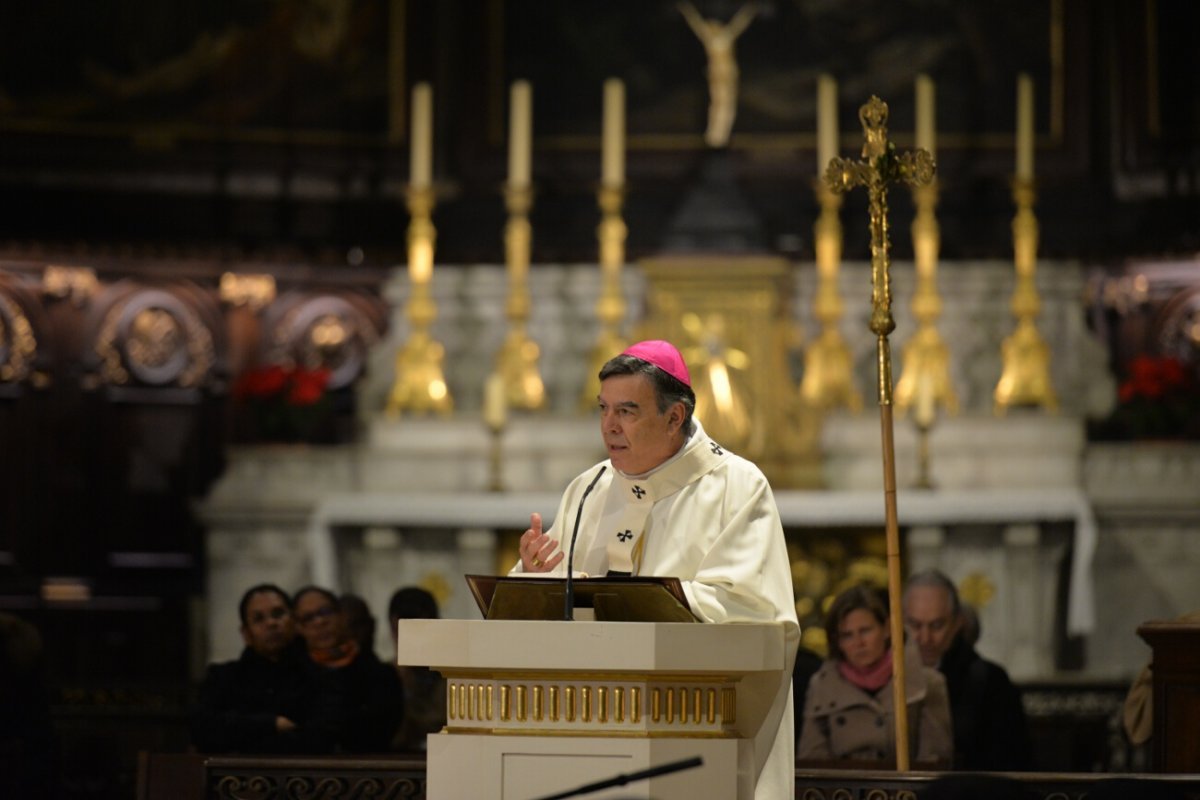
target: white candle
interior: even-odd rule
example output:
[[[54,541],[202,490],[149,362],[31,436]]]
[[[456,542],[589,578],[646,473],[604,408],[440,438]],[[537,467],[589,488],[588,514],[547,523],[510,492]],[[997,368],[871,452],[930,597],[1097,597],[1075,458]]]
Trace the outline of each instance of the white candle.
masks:
[[[414,188],[426,188],[431,184],[432,170],[432,92],[429,83],[418,83],[412,89],[412,114],[410,150],[410,185]]]
[[[1034,88],[1031,76],[1023,73],[1018,76],[1016,122],[1016,177],[1020,180],[1034,180]]]
[[[617,79],[609,79],[604,82],[603,105],[602,170],[602,186],[619,186],[624,182],[625,140],[625,97],[623,81]]]
[[[927,75],[921,74],[916,77],[916,97],[915,144],[917,148],[928,150],[931,155],[935,155],[936,119],[935,92],[933,80]]]
[[[485,383],[483,406],[483,416],[485,424],[493,431],[500,431],[506,424],[507,406],[504,379],[500,373],[496,372],[489,375]]]
[[[526,188],[530,182],[531,140],[531,88],[528,81],[521,80],[513,83],[510,92],[508,183],[511,188]]]
[[[923,370],[918,376],[915,401],[915,421],[920,425],[926,426],[931,425],[935,418],[935,392],[932,377]]]
[[[835,79],[829,75],[822,75],[818,78],[817,95],[817,175],[823,175],[830,161],[837,155],[838,149],[837,87]]]

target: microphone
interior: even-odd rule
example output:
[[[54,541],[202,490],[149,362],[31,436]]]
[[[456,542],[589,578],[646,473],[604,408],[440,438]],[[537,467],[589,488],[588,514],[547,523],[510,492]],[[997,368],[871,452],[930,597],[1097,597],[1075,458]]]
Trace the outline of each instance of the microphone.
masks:
[[[573,578],[573,558],[584,502],[606,470],[608,465],[603,465],[585,490],[579,503],[570,544],[565,588],[564,611],[564,620],[572,622],[575,600]]]
[[[629,783],[668,774],[704,765],[703,757],[695,756],[690,758],[674,761],[644,770],[627,774],[619,774],[612,778],[582,786],[575,789],[540,798],[536,800],[560,800],[592,793],[601,789],[618,786],[623,786]]]

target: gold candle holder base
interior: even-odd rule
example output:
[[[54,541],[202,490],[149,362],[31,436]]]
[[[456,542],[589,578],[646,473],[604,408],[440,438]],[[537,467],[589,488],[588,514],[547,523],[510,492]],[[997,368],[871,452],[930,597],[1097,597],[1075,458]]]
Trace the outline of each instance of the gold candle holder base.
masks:
[[[1050,350],[1031,320],[1025,319],[1018,322],[1018,327],[1002,344],[1002,374],[994,392],[994,410],[997,415],[1004,415],[1008,409],[1021,406],[1041,407],[1052,413],[1058,411],[1058,401],[1050,377]]]
[[[1040,310],[1040,301],[1035,282],[1038,223],[1034,214],[1035,186],[1032,180],[1018,178],[1013,181],[1013,197],[1017,210],[1012,224],[1016,281],[1010,307],[1017,322],[1015,331],[1002,342],[1002,373],[994,392],[994,412],[1002,416],[1008,408],[1019,406],[1037,406],[1051,412],[1057,412],[1058,402],[1050,375],[1050,350],[1036,327],[1035,320]]]
[[[442,367],[444,356],[444,346],[431,339],[423,330],[412,334],[395,358],[396,378],[390,391],[386,411],[389,417],[395,418],[404,413],[422,414],[435,413],[445,416],[453,411],[453,400],[443,376]]]
[[[506,404],[509,408],[529,411],[542,409],[545,402],[545,393],[544,386],[539,370],[540,349],[537,343],[528,338],[523,330],[510,330],[500,351],[497,362],[497,371],[503,378]]]

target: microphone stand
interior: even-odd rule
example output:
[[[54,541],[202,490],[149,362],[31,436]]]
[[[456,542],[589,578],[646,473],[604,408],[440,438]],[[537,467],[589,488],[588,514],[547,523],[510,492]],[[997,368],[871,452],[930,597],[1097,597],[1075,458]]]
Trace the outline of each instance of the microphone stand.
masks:
[[[700,766],[704,763],[701,756],[695,756],[690,758],[668,763],[630,774],[619,774],[613,778],[582,786],[576,789],[539,798],[534,800],[560,800],[585,794],[616,786],[623,786],[630,782],[650,778]]]
[[[608,465],[603,465],[585,490],[578,506],[569,551],[565,586],[564,609],[564,621],[573,621],[574,604],[573,558],[584,502],[606,470]]]

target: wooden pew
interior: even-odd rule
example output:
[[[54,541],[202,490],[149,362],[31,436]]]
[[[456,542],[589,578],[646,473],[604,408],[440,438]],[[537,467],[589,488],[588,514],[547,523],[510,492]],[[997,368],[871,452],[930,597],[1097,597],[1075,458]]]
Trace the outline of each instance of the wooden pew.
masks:
[[[426,787],[424,758],[418,755],[362,757],[338,756],[315,758],[287,757],[207,756],[192,754],[145,754],[139,759],[138,800],[230,800],[249,797],[318,798],[325,800],[359,800],[370,797],[391,800],[424,800]],[[938,777],[959,773],[912,771],[903,774],[885,770],[799,768],[796,773],[796,800],[913,800]],[[1029,773],[993,773],[1018,780],[1040,800],[1086,800],[1104,780],[1134,781],[1153,790],[1171,790],[1186,800],[1200,800],[1200,774]]]
[[[1200,772],[1200,650],[1200,624],[1184,622],[1155,621],[1143,624],[1136,631],[1152,648],[1153,708],[1152,765],[1155,770],[1165,772]]]

